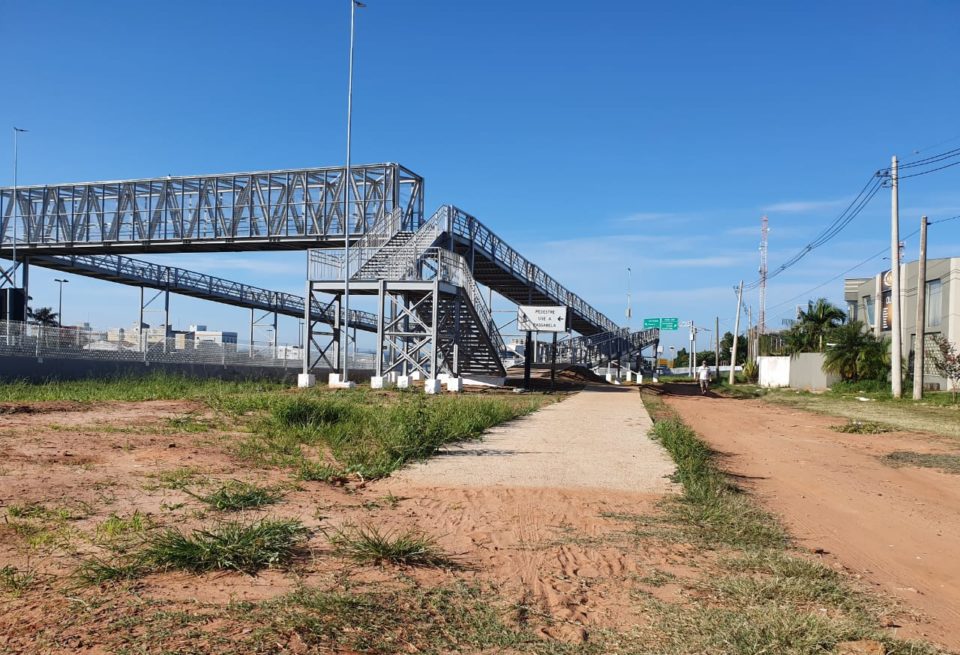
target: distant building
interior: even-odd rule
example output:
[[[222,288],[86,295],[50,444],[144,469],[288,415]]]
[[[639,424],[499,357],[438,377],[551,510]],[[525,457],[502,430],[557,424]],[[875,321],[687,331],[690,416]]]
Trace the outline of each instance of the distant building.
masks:
[[[923,328],[926,358],[924,377],[924,384],[940,385],[940,389],[946,389],[946,381],[935,374],[932,365],[934,348],[932,336],[942,334],[953,343],[960,344],[960,258],[943,258],[927,260],[925,310],[927,323]],[[851,320],[859,320],[871,328],[877,336],[889,336],[892,332],[889,318],[891,311],[890,270],[869,278],[846,278],[844,288],[848,314]],[[918,261],[901,264],[901,309],[900,326],[904,353],[909,353],[909,366],[912,373],[915,342],[918,280]]]

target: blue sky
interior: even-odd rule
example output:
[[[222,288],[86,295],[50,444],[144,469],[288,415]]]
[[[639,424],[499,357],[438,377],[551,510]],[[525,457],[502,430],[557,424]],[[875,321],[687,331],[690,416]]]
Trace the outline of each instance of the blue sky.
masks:
[[[628,268],[632,268],[633,326],[644,316],[673,316],[732,329],[737,280],[756,278],[760,216],[769,215],[771,269],[798,250],[843,209],[875,169],[886,166],[894,153],[906,160],[960,146],[957,31],[960,5],[947,1],[654,3],[637,1],[370,0],[358,16],[353,161],[399,161],[426,178],[427,211],[449,202],[473,213],[523,253],[617,321],[623,322]],[[130,3],[0,0],[0,129],[0,162],[12,160],[12,125],[31,129],[21,142],[20,182],[31,184],[342,164],[344,160],[348,0]],[[889,195],[883,190],[854,222],[830,243],[770,282],[767,302],[773,327],[809,296],[842,300],[842,279],[806,293],[888,244]],[[272,288],[301,292],[305,254],[233,254],[166,257],[164,261]],[[126,326],[137,319],[137,290],[72,277],[64,309],[65,321]],[[900,192],[903,233],[913,232],[922,212],[934,219],[960,214],[959,167],[904,181]],[[247,311],[176,297],[172,314],[177,327],[197,322],[246,333]],[[930,229],[930,256],[960,255],[960,220]],[[33,269],[31,291],[37,305],[56,305],[55,273]],[[281,341],[296,341],[296,321],[281,318]],[[851,274],[871,275],[888,264],[879,258]],[[12,183],[12,164],[0,166],[0,184]],[[907,257],[916,258],[915,238],[907,240]],[[682,331],[667,340],[679,346],[687,339]]]

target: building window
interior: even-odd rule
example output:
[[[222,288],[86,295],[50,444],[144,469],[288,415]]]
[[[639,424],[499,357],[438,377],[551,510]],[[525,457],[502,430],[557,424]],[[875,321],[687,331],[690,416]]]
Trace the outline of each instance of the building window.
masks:
[[[866,322],[871,326],[875,325],[874,310],[874,299],[873,295],[868,295],[863,297],[864,304],[865,308],[866,318]]]
[[[858,306],[855,301],[848,301],[847,305],[848,309],[847,308],[848,320],[852,321],[857,319],[857,312]]]
[[[941,326],[942,310],[942,284],[940,279],[926,282],[926,307],[925,307],[927,327],[935,328]]]

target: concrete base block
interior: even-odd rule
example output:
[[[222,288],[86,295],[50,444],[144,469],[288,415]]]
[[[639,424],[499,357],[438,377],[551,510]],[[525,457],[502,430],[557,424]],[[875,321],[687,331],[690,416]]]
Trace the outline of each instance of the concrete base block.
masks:
[[[638,374],[637,377],[637,383],[639,384],[643,384],[643,376],[642,374]],[[656,381],[656,379],[653,380]]]
[[[425,393],[430,394],[438,394],[441,390],[441,381],[437,379],[431,379],[433,378],[424,380],[424,389]]]
[[[411,372],[410,376],[411,380],[416,381],[418,381],[422,379],[422,373],[419,370]]]
[[[655,375],[652,379],[653,384],[654,383],[658,383],[659,382],[659,378],[656,376]],[[641,376],[640,382],[642,383],[642,378]]]
[[[410,376],[401,375],[397,376],[396,385],[398,389],[405,389],[410,387]]]
[[[446,387],[448,391],[452,392],[459,393],[463,391],[463,379],[461,378],[448,377],[445,381]]]
[[[334,373],[330,373],[328,380],[328,385],[330,388],[343,389],[353,389],[357,385],[351,381],[342,382],[340,374]]]
[[[605,378],[608,383],[612,383],[613,382],[615,378],[614,374],[610,373],[605,373]]]
[[[300,373],[297,378],[298,388],[313,388],[316,384],[316,376],[313,374],[306,374]]]
[[[370,380],[370,385],[371,389],[381,389],[385,388],[387,381],[383,376],[372,376]]]

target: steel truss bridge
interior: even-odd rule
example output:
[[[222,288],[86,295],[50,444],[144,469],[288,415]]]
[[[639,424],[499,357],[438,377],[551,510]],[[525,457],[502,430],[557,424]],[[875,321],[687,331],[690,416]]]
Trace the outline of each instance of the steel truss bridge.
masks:
[[[343,166],[216,175],[0,188],[0,256],[62,271],[306,319],[306,343],[315,346],[320,356],[306,355],[312,366],[324,359],[338,366],[337,346],[343,326],[377,333],[387,370],[398,370],[399,363],[435,376],[440,368],[457,369],[459,363],[497,375],[504,346],[477,287],[483,285],[517,304],[569,306],[572,328],[582,336],[563,348],[576,358],[626,357],[658,341],[658,331],[627,332],[523,256],[471,214],[446,204],[425,221],[423,179],[397,163],[351,166],[349,179]],[[142,253],[293,250],[311,249],[310,312],[302,297],[123,256],[127,253]],[[349,323],[340,311],[340,286],[348,270],[351,277],[368,284],[353,285],[357,292],[381,295],[378,313],[350,311]],[[336,262],[347,237],[351,243],[351,263]],[[330,327],[326,346],[317,342],[321,324]],[[12,275],[5,271],[0,285],[12,283]],[[370,284],[377,280],[387,281],[383,290]],[[349,185],[349,211],[344,211],[346,190]],[[325,261],[328,268],[322,276],[316,267]],[[416,275],[398,268],[414,266]],[[417,332],[409,324],[420,322]]]

